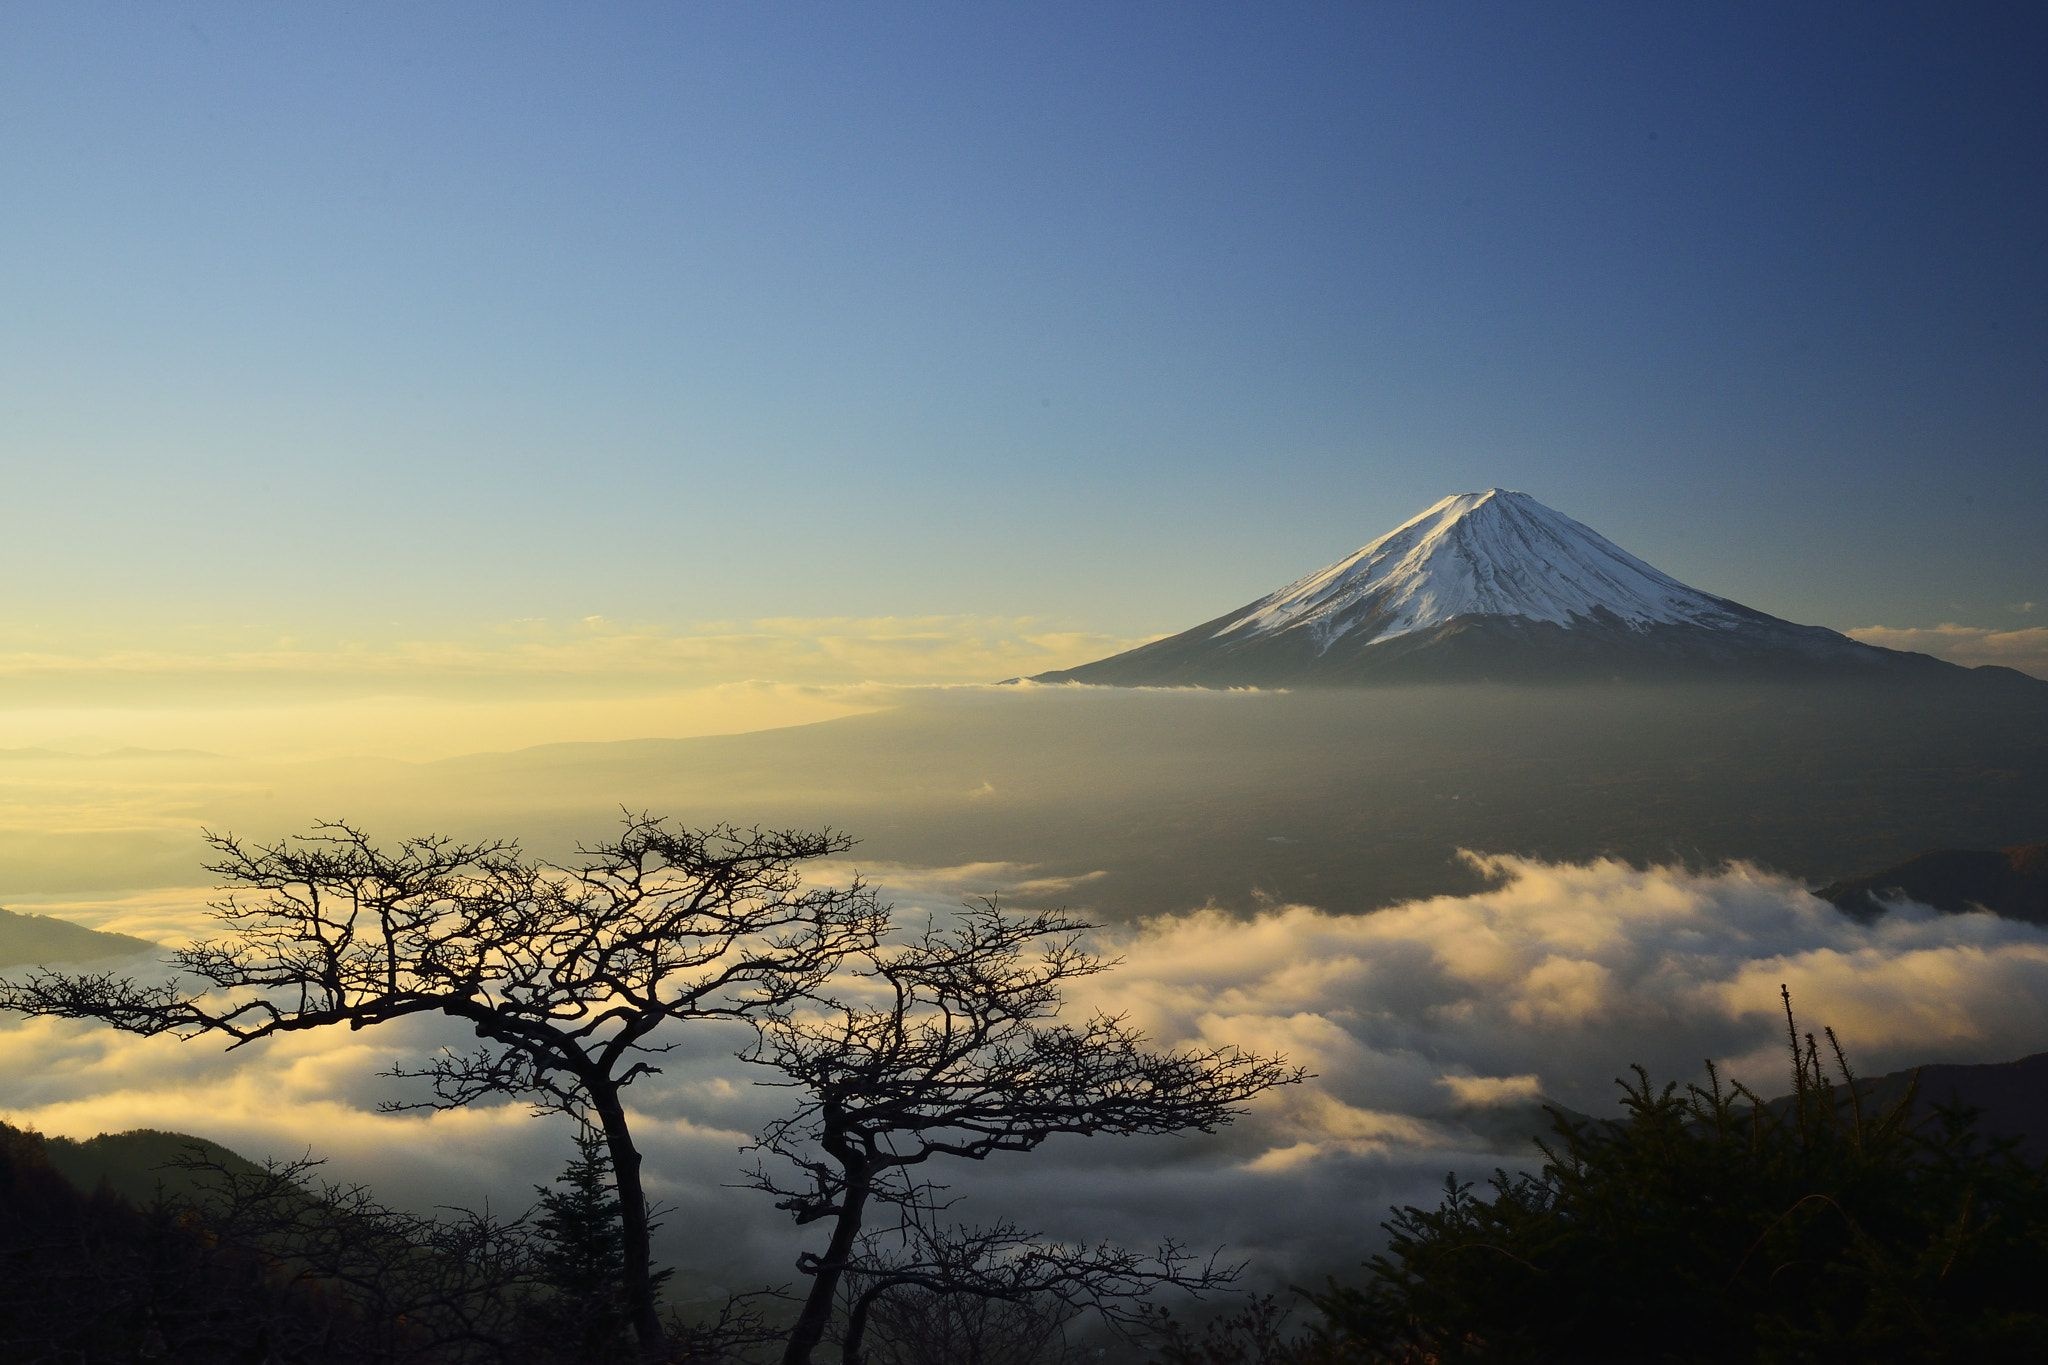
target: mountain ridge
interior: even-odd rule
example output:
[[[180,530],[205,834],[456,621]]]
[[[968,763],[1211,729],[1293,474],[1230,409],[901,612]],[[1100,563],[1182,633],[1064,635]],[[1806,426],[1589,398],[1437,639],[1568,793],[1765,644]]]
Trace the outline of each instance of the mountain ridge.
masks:
[[[1994,849],[1942,849],[1922,853],[1885,869],[1838,880],[1815,890],[1815,895],[1860,918],[1871,919],[1883,915],[1893,900],[1900,898],[1931,906],[1946,913],[1965,913],[1982,908],[2009,919],[2048,926],[2048,842],[2037,842]]]
[[[1506,681],[1720,677],[1913,679],[1937,682],[2008,675],[2005,686],[2026,686],[2013,670],[1971,670],[1933,658],[1868,645],[1825,627],[1797,624],[1685,584],[1523,492],[1496,488],[1450,495],[1348,556],[1247,604],[1174,635],[1078,667],[1038,674],[1031,681],[1113,685],[1290,686],[1445,680]]]
[[[1362,625],[1380,642],[1471,615],[1501,615],[1561,625],[1603,613],[1632,625],[1667,624],[1727,625],[1753,614],[1738,604],[1691,588],[1631,555],[1585,526],[1516,491],[1496,488],[1484,492],[1452,494],[1345,558],[1250,605],[1218,637],[1307,629],[1327,647]]]
[[[132,936],[91,929],[68,920],[0,908],[0,967],[34,966],[57,962],[80,962],[157,951],[159,945]]]

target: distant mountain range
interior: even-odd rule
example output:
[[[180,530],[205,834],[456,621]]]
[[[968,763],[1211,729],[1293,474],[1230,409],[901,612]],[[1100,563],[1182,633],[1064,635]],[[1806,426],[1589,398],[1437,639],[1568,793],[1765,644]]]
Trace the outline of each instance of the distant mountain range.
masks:
[[[140,1129],[79,1140],[58,1136],[40,1138],[47,1164],[85,1195],[102,1187],[139,1206],[147,1206],[160,1196],[190,1199],[218,1185],[219,1171],[243,1177],[259,1175],[264,1168],[215,1142],[183,1133]]]
[[[1630,554],[1588,527],[1519,492],[1499,489],[1452,495],[1346,558],[1251,603],[1179,634],[1092,663],[1039,675],[1033,681],[1139,686],[1269,686],[1340,685],[1365,682],[1748,678],[1952,679],[1994,675],[2010,687],[2048,686],[2007,668],[1964,669],[1926,656],[1868,646],[1827,628],[1796,624],[1686,585]]]
[[[1917,1124],[1934,1124],[1944,1106],[1973,1112],[1977,1135],[1988,1141],[2010,1142],[2020,1157],[2036,1163],[2048,1161],[2048,1052],[2011,1061],[1979,1064],[1929,1063],[1856,1079],[1855,1086],[1869,1112],[1876,1113],[1912,1093],[1912,1113]],[[1552,1139],[1556,1116],[1580,1124],[1600,1121],[1594,1116],[1546,1099],[1460,1113],[1459,1122],[1501,1155],[1527,1157],[1535,1141]],[[1765,1101],[1770,1110],[1784,1112],[1797,1101],[1788,1094]]]
[[[93,930],[64,920],[0,909],[0,968],[66,962],[80,962],[156,951],[157,945],[131,936]]]
[[[1912,1114],[1915,1125],[1936,1125],[1942,1108],[1962,1109],[1974,1115],[1976,1135],[1987,1141],[2012,1143],[2016,1155],[2033,1163],[2048,1161],[2048,1052],[2005,1062],[1968,1064],[1935,1062],[1891,1071],[1876,1077],[1856,1077],[1855,1088],[1868,1112],[1876,1113],[1912,1094]],[[1501,1106],[1492,1112],[1461,1115],[1461,1121],[1502,1155],[1527,1156],[1534,1141],[1552,1137],[1555,1114],[1576,1123],[1597,1122],[1595,1117],[1552,1102],[1536,1101]],[[1782,1114],[1797,1102],[1787,1095],[1766,1100],[1767,1107]]]
[[[1942,850],[1922,854],[1882,871],[1839,880],[1819,889],[1815,894],[1862,919],[1883,913],[1887,902],[1903,897],[1953,914],[1983,908],[2006,918],[2048,926],[2048,843],[2033,843],[1992,850]]]

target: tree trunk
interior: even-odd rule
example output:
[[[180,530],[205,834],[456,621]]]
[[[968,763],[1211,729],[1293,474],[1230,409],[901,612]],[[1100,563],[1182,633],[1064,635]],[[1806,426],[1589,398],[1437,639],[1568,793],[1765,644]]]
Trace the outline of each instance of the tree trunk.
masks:
[[[786,1347],[781,1365],[810,1365],[812,1355],[830,1319],[838,1282],[842,1277],[861,1227],[870,1179],[867,1169],[857,1167],[848,1171],[848,1179],[840,1201],[840,1210],[827,1250],[817,1266],[810,1289]]]
[[[657,1362],[667,1359],[667,1344],[653,1290],[649,1214],[641,1176],[641,1156],[633,1145],[618,1088],[589,1087],[592,1103],[600,1117],[612,1166],[620,1206],[624,1260],[624,1291],[627,1309],[644,1361]]]
[[[841,1365],[864,1365],[864,1340],[868,1317],[873,1303],[879,1295],[894,1286],[886,1282],[869,1289],[858,1296],[850,1307],[844,1334]]]

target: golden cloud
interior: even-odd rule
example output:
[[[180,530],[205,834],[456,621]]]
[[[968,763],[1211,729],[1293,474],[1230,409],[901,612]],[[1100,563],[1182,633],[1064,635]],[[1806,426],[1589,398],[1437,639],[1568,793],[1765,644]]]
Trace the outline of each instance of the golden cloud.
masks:
[[[776,618],[675,629],[624,624],[595,616],[568,623],[516,620],[451,639],[311,644],[294,638],[190,648],[0,649],[0,681],[9,693],[0,724],[17,745],[185,747],[264,757],[360,754],[421,758],[561,741],[694,736],[817,722],[889,705],[900,688],[981,685],[1070,665],[1135,643],[1115,637],[1049,628],[1031,617],[956,616]]]
[[[2048,626],[2033,626],[2006,630],[1946,623],[1930,627],[1902,627],[1870,626],[1847,631],[1853,639],[1884,648],[1923,653],[1966,666],[1999,665],[2048,679]],[[2032,610],[2033,602],[2018,604],[2018,609]]]
[[[1529,1160],[1517,1124],[1541,1095],[1593,1113],[1612,1108],[1614,1076],[1640,1061],[1659,1079],[1695,1077],[1705,1055],[1766,1094],[1785,1089],[1779,983],[1789,983],[1804,1022],[1833,1025],[1866,1074],[1930,1060],[1994,1061],[2039,1051],[2048,1035],[2048,930],[1983,914],[1947,915],[1911,905],[1859,924],[1789,881],[1742,865],[1710,870],[1475,857],[1494,884],[1475,895],[1434,897],[1356,916],[1291,904],[1245,920],[1209,910],[1162,917],[1099,936],[1121,966],[1076,985],[1073,1007],[1123,1013],[1161,1045],[1229,1043],[1284,1054],[1317,1074],[1310,1083],[1266,1096],[1231,1130],[1180,1145],[1075,1142],[959,1176],[977,1217],[1030,1216],[1035,1225],[1220,1241],[1281,1266],[1357,1255],[1360,1218],[1395,1202],[1429,1201],[1449,1168],[1468,1176]],[[0,1086],[15,1118],[74,1135],[137,1124],[198,1131],[244,1150],[334,1153],[339,1170],[393,1192],[470,1201],[483,1185],[518,1194],[560,1166],[563,1132],[513,1106],[430,1117],[375,1114],[393,1086],[374,1073],[454,1034],[419,1019],[361,1034],[307,1035],[235,1054],[42,1020],[0,1024]],[[634,1087],[651,1170],[667,1197],[689,1202],[691,1222],[773,1265],[784,1226],[748,1194],[730,1189],[744,1136],[787,1101],[781,1092],[750,1085],[725,1036],[687,1030],[661,1073]],[[1055,897],[1087,881],[990,860],[956,867],[871,869],[890,892],[937,907],[973,892]],[[191,894],[168,890],[71,906],[106,923],[168,925]]]
[[[309,644],[293,639],[202,650],[118,648],[92,652],[39,650],[0,651],[0,677],[24,684],[130,679],[188,684],[275,686],[298,679],[383,689],[397,683],[420,689],[475,679],[601,683],[611,688],[655,679],[668,686],[704,686],[761,678],[785,682],[984,682],[1066,666],[1137,643],[1110,635],[1054,629],[1030,617],[932,616],[765,618],[743,624],[714,622],[690,630],[623,624],[598,616],[563,624],[521,619],[452,639]]]

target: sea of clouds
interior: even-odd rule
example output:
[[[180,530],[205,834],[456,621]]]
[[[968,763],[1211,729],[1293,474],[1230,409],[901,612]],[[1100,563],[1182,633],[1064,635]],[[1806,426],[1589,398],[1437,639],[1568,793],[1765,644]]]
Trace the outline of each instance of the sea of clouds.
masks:
[[[1904,904],[1869,925],[1848,918],[1788,880],[1742,865],[1710,870],[1473,856],[1490,889],[1353,915],[1289,904],[1247,919],[1202,909],[1100,932],[1095,945],[1119,964],[1072,991],[1073,1008],[1124,1014],[1157,1044],[1224,1043],[1285,1055],[1315,1076],[1258,1101],[1236,1125],[1208,1137],[1055,1140],[1035,1153],[942,1172],[969,1218],[1018,1217],[1059,1236],[1227,1246],[1270,1280],[1352,1266],[1372,1250],[1389,1204],[1433,1202],[1448,1170],[1470,1179],[1527,1163],[1531,1106],[1540,1096],[1586,1112],[1612,1112],[1616,1078],[1637,1062],[1662,1081],[1698,1079],[1706,1057],[1767,1095],[1787,1088],[1779,985],[1789,986],[1804,1026],[1832,1026],[1865,1075],[1925,1062],[2003,1061],[2048,1048],[2048,930],[1980,914],[1952,916]],[[412,1093],[378,1074],[396,1061],[467,1039],[434,1019],[296,1037],[226,1053],[216,1043],[137,1039],[79,1023],[15,1019],[0,1025],[0,1117],[58,1134],[149,1127],[196,1132],[252,1155],[325,1155],[338,1177],[368,1181],[397,1202],[521,1209],[566,1158],[567,1124],[512,1104],[448,1113],[380,1114],[378,1104]],[[633,1087],[650,1186],[671,1206],[661,1244],[697,1292],[787,1279],[802,1238],[757,1194],[738,1188],[748,1137],[788,1102],[731,1057],[744,1037],[721,1026],[682,1025],[660,1074]],[[874,880],[910,921],[992,892],[1017,905],[1086,905],[1089,879],[1039,879],[1025,866],[986,863],[956,868],[870,868]],[[171,928],[168,900],[134,898],[134,918]]]

